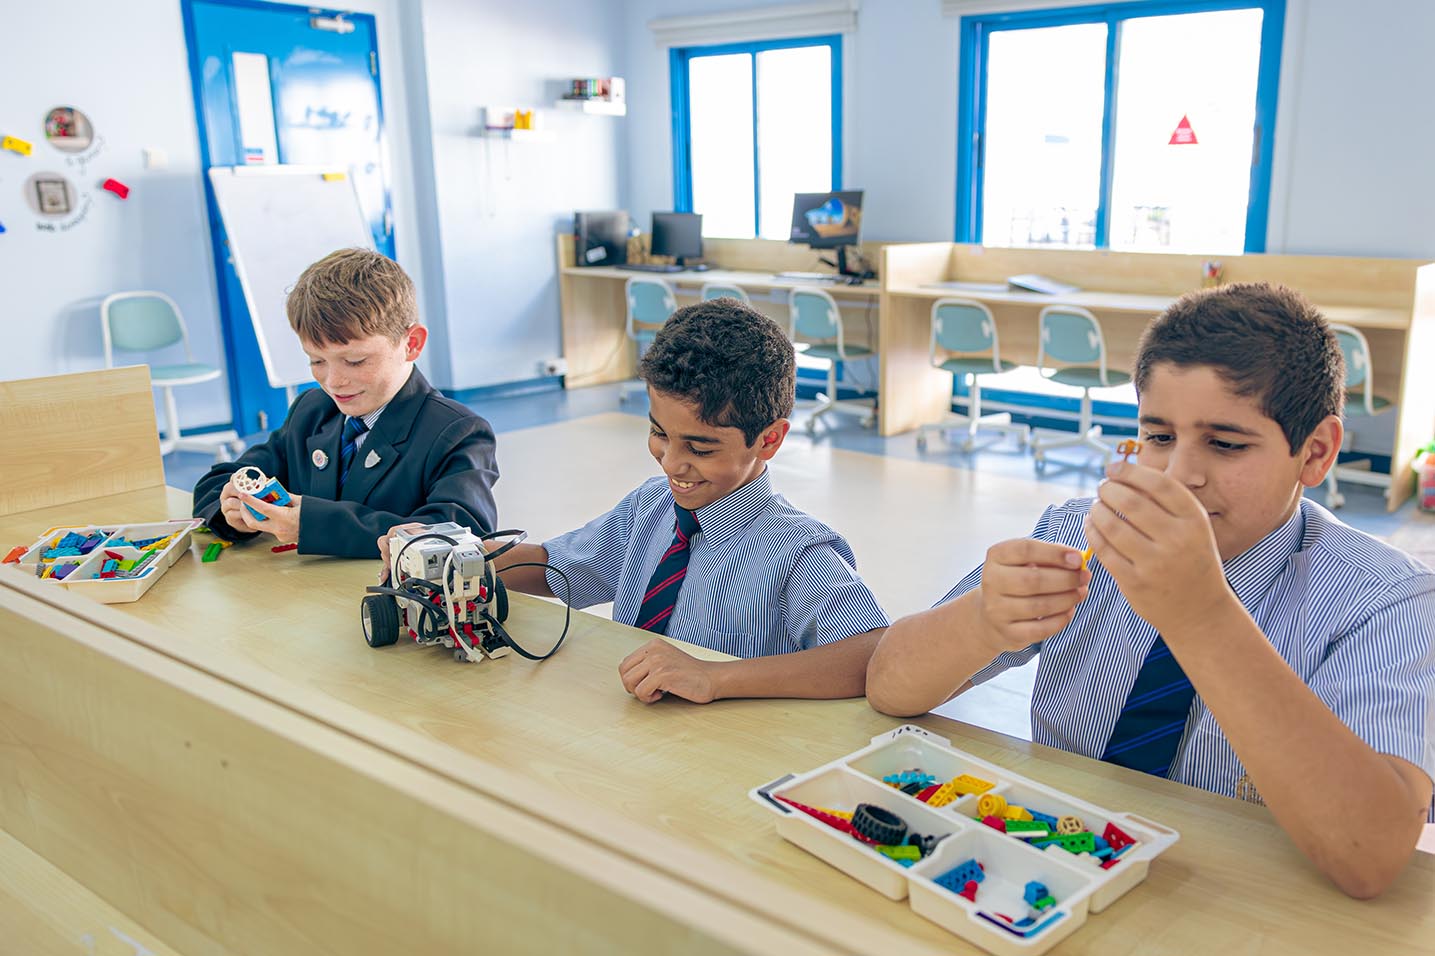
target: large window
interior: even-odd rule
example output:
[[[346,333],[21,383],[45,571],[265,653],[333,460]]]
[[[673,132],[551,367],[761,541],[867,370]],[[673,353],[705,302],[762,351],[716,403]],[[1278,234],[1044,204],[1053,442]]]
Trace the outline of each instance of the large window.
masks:
[[[705,236],[788,240],[794,192],[823,192],[840,188],[841,43],[838,35],[780,41],[673,49],[670,60],[674,124],[674,209],[702,213]]]
[[[1284,0],[1155,0],[963,18],[961,27],[962,97],[959,120],[957,240],[997,246],[1091,248],[1180,253],[1261,252],[1264,246]]]

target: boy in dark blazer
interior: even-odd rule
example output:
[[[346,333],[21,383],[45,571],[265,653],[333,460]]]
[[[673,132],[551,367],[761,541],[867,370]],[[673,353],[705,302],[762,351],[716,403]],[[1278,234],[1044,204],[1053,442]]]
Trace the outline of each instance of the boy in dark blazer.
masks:
[[[300,553],[355,557],[376,557],[376,537],[397,523],[453,521],[478,533],[494,530],[497,518],[492,488],[498,477],[491,425],[464,406],[439,394],[414,365],[426,342],[427,329],[419,323],[413,283],[395,262],[371,250],[347,249],[333,253],[306,269],[287,299],[287,312],[321,388],[303,391],[293,403],[283,425],[263,444],[249,449],[236,461],[217,464],[195,485],[193,512],[221,539],[240,541],[268,533],[280,544],[297,544]],[[288,506],[273,505],[236,490],[231,475],[244,466],[254,466],[281,483],[293,498]],[[266,516],[256,520],[248,507]]]

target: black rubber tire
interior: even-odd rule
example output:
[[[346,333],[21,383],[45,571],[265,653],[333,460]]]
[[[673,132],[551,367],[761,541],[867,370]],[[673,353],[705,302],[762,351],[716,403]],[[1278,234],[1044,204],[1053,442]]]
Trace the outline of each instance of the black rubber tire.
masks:
[[[895,814],[877,805],[862,803],[855,808],[851,822],[855,832],[879,845],[901,845],[908,832],[908,824]]]
[[[385,594],[372,594],[364,596],[361,602],[361,623],[366,643],[373,648],[391,646],[397,642],[399,635],[399,616],[396,598]]]

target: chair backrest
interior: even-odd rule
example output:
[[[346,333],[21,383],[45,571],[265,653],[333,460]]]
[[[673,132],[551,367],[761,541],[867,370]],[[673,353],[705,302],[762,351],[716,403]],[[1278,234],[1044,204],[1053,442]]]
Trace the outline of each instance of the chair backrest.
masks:
[[[5,436],[6,452],[0,465],[0,515],[24,511],[163,485],[165,480],[149,373],[144,365],[0,383],[0,433]]]
[[[1038,370],[1045,370],[1045,359],[1049,356],[1066,365],[1099,366],[1102,385],[1107,385],[1107,355],[1100,323],[1092,313],[1080,307],[1064,305],[1052,305],[1044,308],[1039,315]]]
[[[102,329],[106,368],[114,367],[113,350],[144,352],[154,351],[182,342],[187,359],[192,361],[186,330],[177,303],[164,293],[153,291],[135,291],[111,294],[101,302]]]
[[[625,285],[625,298],[627,305],[627,333],[630,338],[636,338],[638,325],[654,327],[663,325],[676,309],[676,296],[674,290],[665,280],[654,277],[634,276],[627,279]]]
[[[839,308],[830,294],[821,289],[793,289],[789,296],[790,319],[789,336],[793,341],[804,341],[837,339],[840,347],[843,331]]]
[[[712,282],[703,284],[699,298],[703,301],[725,297],[734,298],[747,305],[751,304],[749,296],[745,290],[735,285],[718,282]]]
[[[1366,338],[1358,329],[1344,324],[1333,323],[1329,326],[1336,337],[1344,356],[1346,372],[1345,377],[1345,387],[1348,391],[1361,390],[1365,410],[1367,414],[1374,415],[1373,400],[1373,371],[1370,349]]]
[[[933,303],[931,314],[931,334],[930,357],[933,365],[940,367],[945,355],[983,353],[990,352],[994,371],[1000,373],[999,345],[996,325],[990,309],[980,302],[956,298],[942,298]]]

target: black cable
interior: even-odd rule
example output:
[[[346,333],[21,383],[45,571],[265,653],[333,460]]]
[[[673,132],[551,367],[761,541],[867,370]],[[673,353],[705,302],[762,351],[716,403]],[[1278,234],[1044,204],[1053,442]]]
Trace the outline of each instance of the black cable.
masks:
[[[565,586],[565,594],[563,599],[565,607],[565,621],[563,630],[557,642],[545,655],[534,655],[517,644],[496,619],[484,609],[482,615],[491,623],[502,641],[521,656],[527,659],[540,662],[554,655],[561,647],[567,635],[571,622],[571,584],[563,570],[545,562],[524,562],[510,565],[496,572],[500,574],[511,569],[523,567],[540,567],[554,571],[560,575]]]
[[[490,532],[480,536],[480,540],[487,541],[509,535],[516,535],[513,541],[508,542],[491,552],[487,552],[486,557],[490,561],[505,553],[526,539],[528,532],[516,529]]]

